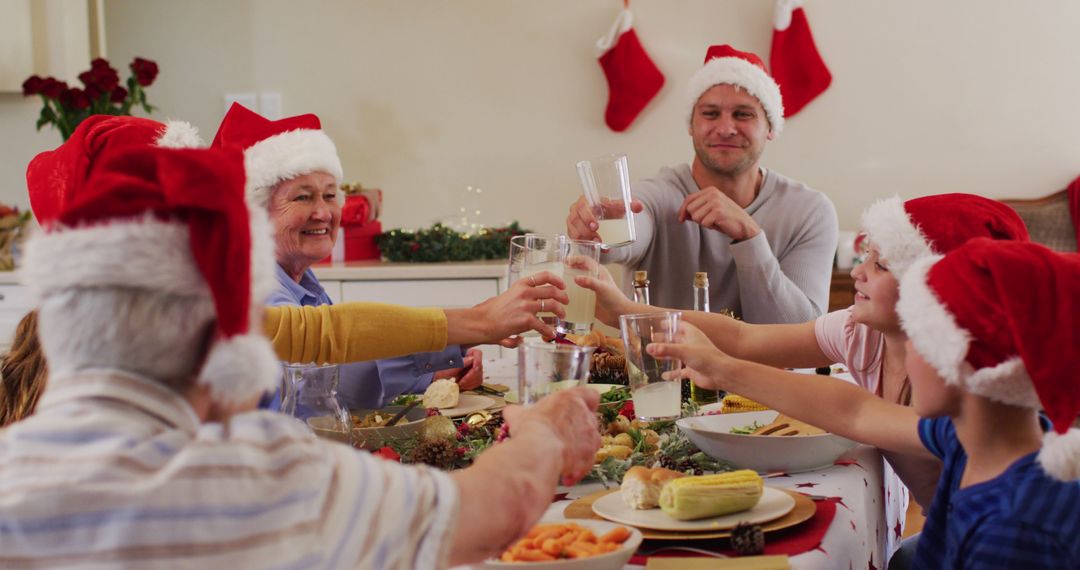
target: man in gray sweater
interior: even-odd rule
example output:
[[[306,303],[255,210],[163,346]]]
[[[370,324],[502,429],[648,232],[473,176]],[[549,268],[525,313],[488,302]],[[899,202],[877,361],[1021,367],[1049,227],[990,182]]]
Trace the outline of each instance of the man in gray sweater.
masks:
[[[710,47],[703,67],[690,79],[690,132],[696,154],[692,164],[662,169],[656,177],[633,184],[636,242],[606,253],[602,262],[625,264],[628,268],[648,271],[654,305],[687,310],[693,307],[693,273],[704,271],[709,274],[711,310],[729,309],[749,323],[799,323],[814,319],[827,309],[832,264],[838,237],[837,215],[831,201],[823,194],[758,164],[765,145],[783,129],[783,107],[779,88],[756,55],[726,46]],[[583,197],[572,206],[567,221],[568,234],[574,239],[599,240],[597,218]]]

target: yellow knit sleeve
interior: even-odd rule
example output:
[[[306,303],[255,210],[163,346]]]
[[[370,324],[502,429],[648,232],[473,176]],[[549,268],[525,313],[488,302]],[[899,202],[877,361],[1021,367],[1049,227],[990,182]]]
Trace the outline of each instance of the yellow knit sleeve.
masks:
[[[447,320],[444,312],[437,308],[414,308],[376,303],[345,303],[313,307],[283,306],[267,307],[264,329],[280,359],[287,362],[339,363],[386,358],[419,352],[439,351],[445,349],[447,337]]]

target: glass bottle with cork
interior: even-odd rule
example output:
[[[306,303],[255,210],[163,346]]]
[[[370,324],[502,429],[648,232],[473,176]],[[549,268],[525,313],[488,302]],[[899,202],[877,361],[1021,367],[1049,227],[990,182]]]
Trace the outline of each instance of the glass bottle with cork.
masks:
[[[634,294],[634,301],[639,304],[650,305],[649,290],[649,282],[646,271],[639,270],[634,272],[633,284]]]
[[[694,287],[694,311],[710,312],[709,287],[708,276],[706,272],[696,272],[694,276],[693,289]],[[718,390],[712,390],[704,389],[691,382],[690,387],[690,399],[699,405],[707,404],[717,402],[719,399]],[[684,382],[690,382],[688,379]]]

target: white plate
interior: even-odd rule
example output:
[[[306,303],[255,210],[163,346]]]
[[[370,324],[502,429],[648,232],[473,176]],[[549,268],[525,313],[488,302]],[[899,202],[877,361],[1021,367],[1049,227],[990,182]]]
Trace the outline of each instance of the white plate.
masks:
[[[457,406],[452,408],[443,408],[439,409],[439,414],[450,417],[456,417],[465,415],[482,410],[492,406],[497,402],[491,398],[486,396],[473,394],[460,394]]]
[[[713,531],[734,528],[739,522],[748,522],[754,525],[784,516],[795,507],[795,499],[783,491],[766,486],[759,502],[752,509],[722,516],[688,521],[677,520],[668,516],[659,508],[645,510],[633,509],[627,506],[621,496],[621,492],[615,492],[604,496],[594,502],[592,508],[597,515],[611,521],[646,529],[669,531]]]

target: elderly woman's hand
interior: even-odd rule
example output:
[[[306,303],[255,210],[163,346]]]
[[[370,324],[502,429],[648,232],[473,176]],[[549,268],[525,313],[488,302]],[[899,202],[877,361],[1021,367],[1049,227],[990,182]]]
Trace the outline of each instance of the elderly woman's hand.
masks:
[[[448,378],[454,378],[461,391],[466,391],[478,388],[483,382],[483,352],[478,348],[469,348],[463,358],[464,367],[442,370],[433,374],[433,381]]]

